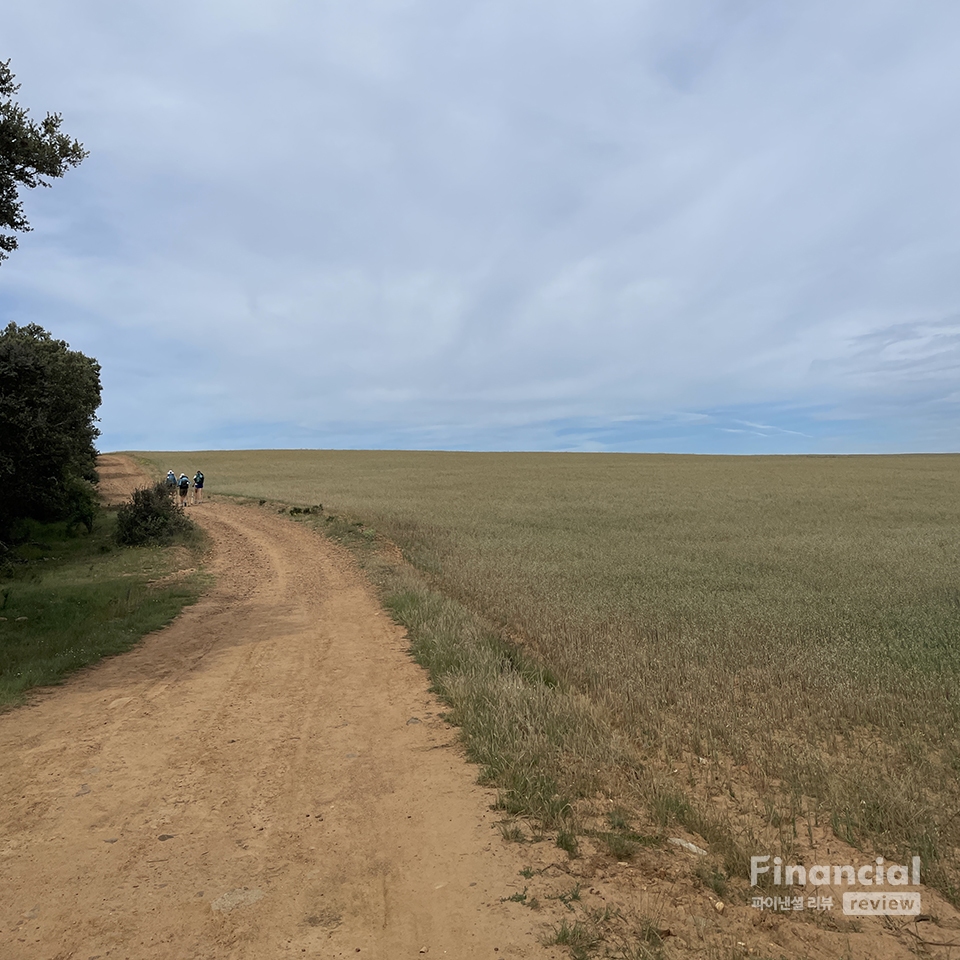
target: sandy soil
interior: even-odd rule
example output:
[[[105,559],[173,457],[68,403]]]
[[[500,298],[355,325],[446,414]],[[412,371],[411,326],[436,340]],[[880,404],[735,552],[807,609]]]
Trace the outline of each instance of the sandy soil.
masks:
[[[562,952],[538,945],[541,917],[503,899],[521,888],[520,861],[496,830],[490,792],[476,786],[420,670],[408,659],[403,633],[386,617],[351,560],[333,545],[289,521],[213,498],[191,511],[213,539],[214,589],[168,628],[150,636],[137,648],[36,697],[28,706],[0,717],[0,891],[0,958],[217,958],[336,957],[560,957]],[[103,458],[104,490],[116,497],[143,480],[130,460]]]
[[[61,687],[38,692],[26,707],[0,716],[0,960],[169,960],[370,957],[561,958],[569,952],[539,943],[547,928],[611,906],[627,917],[652,918],[665,941],[665,956],[737,960],[750,956],[891,960],[913,956],[960,957],[960,916],[926,888],[924,920],[760,913],[742,900],[717,907],[715,895],[692,876],[695,855],[673,845],[645,850],[632,863],[617,863],[584,845],[585,856],[571,861],[551,843],[508,844],[500,837],[491,791],[478,788],[421,670],[409,660],[403,632],[387,618],[350,556],[313,532],[266,510],[239,506],[213,496],[190,513],[211,535],[214,588],[166,629],[148,637],[135,650],[83,672]],[[149,479],[126,457],[104,457],[101,490],[115,501]],[[555,897],[578,886],[576,914]]]

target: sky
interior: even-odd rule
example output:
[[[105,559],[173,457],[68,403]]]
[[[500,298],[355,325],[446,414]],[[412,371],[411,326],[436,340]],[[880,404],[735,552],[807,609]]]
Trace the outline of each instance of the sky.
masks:
[[[953,452],[960,449],[960,9],[955,0],[803,0],[167,0],[33,0],[4,8],[0,50],[22,86],[16,98],[36,120],[53,111],[91,155],[51,187],[22,194],[32,230],[0,268],[0,323],[37,323],[102,365],[101,449],[348,448],[763,453]]]

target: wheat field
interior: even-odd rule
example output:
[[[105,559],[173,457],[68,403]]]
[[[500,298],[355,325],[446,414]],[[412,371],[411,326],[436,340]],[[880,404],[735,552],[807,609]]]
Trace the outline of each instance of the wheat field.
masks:
[[[677,819],[727,851],[726,867],[736,873],[752,845],[774,841],[785,853],[829,831],[850,843],[894,855],[921,854],[929,877],[956,902],[960,823],[960,456],[762,457],[334,451],[139,453],[161,472],[203,469],[210,492],[308,506],[322,503],[325,516],[361,522],[366,533],[397,544],[428,590],[475,616],[555,678],[569,709],[583,714],[544,737],[555,759],[542,767],[572,796],[634,789],[653,817]]]

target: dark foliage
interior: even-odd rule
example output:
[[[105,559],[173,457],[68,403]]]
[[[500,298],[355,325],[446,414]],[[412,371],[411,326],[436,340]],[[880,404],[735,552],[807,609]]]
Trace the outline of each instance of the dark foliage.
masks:
[[[116,540],[119,545],[131,546],[168,543],[179,535],[191,530],[193,526],[177,503],[164,480],[151,487],[136,490],[128,502],[120,506],[117,516]]]
[[[63,520],[92,529],[96,500],[96,413],[101,397],[100,370],[98,362],[74,350],[34,323],[21,327],[11,323],[0,334],[0,536],[0,541],[7,541],[21,520],[28,518],[44,521]]]
[[[61,118],[59,114],[48,114],[40,124],[29,119],[27,110],[19,106],[12,98],[19,89],[8,62],[0,62],[0,227],[22,232],[31,230],[18,195],[19,187],[51,186],[44,178],[61,178],[68,168],[78,165],[88,155],[81,143],[60,131]],[[11,233],[0,232],[0,262],[17,246],[17,238]]]

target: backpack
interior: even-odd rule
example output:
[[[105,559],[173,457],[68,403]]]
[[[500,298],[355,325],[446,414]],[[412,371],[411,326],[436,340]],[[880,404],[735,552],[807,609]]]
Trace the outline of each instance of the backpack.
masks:
[[[203,473],[198,470],[194,478],[194,482],[202,484],[204,479]]]
[[[186,476],[182,476],[179,481],[178,485],[181,491],[187,490],[189,486],[189,481]]]

